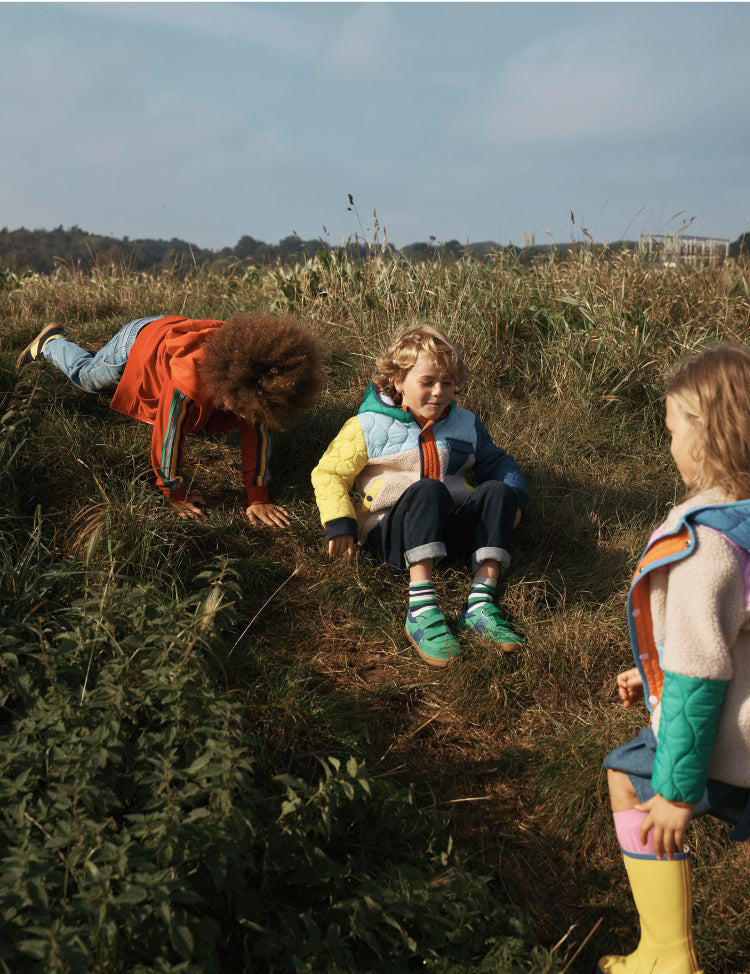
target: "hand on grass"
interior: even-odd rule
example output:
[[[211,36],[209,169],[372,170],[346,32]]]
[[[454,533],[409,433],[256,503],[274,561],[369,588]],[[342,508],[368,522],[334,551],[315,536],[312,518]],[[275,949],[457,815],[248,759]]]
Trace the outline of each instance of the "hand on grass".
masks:
[[[641,674],[636,667],[621,673],[617,676],[617,688],[624,707],[626,709],[643,697],[643,686]]]
[[[693,817],[694,805],[670,801],[657,794],[645,803],[634,806],[636,810],[648,814],[641,827],[641,840],[645,846],[649,833],[653,828],[653,843],[657,858],[661,859],[666,855],[667,860],[672,860],[675,854],[683,851],[686,830]]]
[[[329,540],[328,546],[328,553],[330,558],[344,557],[348,565],[353,563],[355,551],[355,538],[351,535],[341,535]]]
[[[273,528],[286,528],[290,523],[289,512],[282,506],[270,503],[257,503],[249,506],[246,510],[246,514],[251,524],[256,524],[261,523]]]
[[[183,518],[192,518],[198,520],[206,520],[206,499],[200,494],[196,493],[192,493],[187,495],[184,501],[167,500],[167,505],[173,508],[177,515]]]

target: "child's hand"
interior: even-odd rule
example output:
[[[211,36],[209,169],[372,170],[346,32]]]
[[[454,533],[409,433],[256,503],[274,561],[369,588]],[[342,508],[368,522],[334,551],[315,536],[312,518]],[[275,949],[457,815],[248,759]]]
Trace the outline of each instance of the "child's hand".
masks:
[[[200,494],[196,493],[192,493],[187,495],[184,501],[177,501],[167,498],[167,506],[172,507],[177,515],[183,518],[193,518],[199,520],[206,520],[207,516],[206,511],[206,499]]]
[[[626,710],[632,704],[643,697],[643,687],[641,675],[637,668],[633,668],[618,675],[617,680],[618,693]]]
[[[683,851],[686,830],[693,817],[694,805],[670,801],[657,794],[647,802],[635,806],[636,811],[648,813],[641,827],[641,840],[645,846],[649,831],[653,830],[653,843],[657,858],[661,859],[665,855],[668,860],[673,859],[674,855]]]
[[[348,565],[353,563],[355,551],[355,538],[351,535],[341,535],[329,540],[328,553],[330,558],[344,557]]]
[[[272,503],[257,503],[250,506],[246,509],[246,514],[249,520],[252,524],[261,523],[274,528],[285,528],[290,524],[289,514],[286,508]]]

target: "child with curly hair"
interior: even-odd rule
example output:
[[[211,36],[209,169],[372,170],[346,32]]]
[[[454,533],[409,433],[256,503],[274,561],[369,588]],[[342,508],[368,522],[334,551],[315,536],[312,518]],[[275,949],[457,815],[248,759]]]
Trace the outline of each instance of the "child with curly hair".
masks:
[[[452,395],[464,382],[465,368],[462,355],[446,335],[430,325],[420,325],[402,333],[376,361],[376,370],[356,417],[350,418],[330,445],[311,476],[322,521],[327,531],[329,556],[354,560],[355,540],[378,560],[409,573],[409,605],[405,626],[407,637],[425,662],[442,668],[460,653],[458,643],[438,605],[433,580],[433,565],[446,558],[470,561],[474,574],[471,590],[458,619],[458,629],[472,631],[503,651],[514,651],[521,641],[493,602],[500,571],[510,565],[510,539],[530,495],[515,459],[494,444],[487,429],[474,414],[456,405]],[[358,515],[348,494],[355,484],[362,499]]]
[[[215,434],[239,427],[242,459],[242,477],[247,496],[246,514],[250,522],[285,528],[290,523],[287,509],[270,502],[268,483],[273,429],[277,429],[312,405],[321,387],[322,353],[320,342],[295,319],[259,313],[238,314],[226,321],[168,316],[139,318],[124,326],[100,351],[92,354],[65,338],[65,329],[57,323],[48,324],[18,356],[17,370],[31,362],[48,361],[64,373],[77,388],[92,394],[112,393],[111,409],[152,425],[151,458],[157,485],[169,503],[177,506],[179,514],[205,519],[206,503],[201,494],[185,490],[182,471],[183,441],[185,434],[201,430]]]
[[[736,826],[730,836],[739,842],[750,837],[750,348],[724,345],[689,359],[669,382],[666,401],[666,422],[676,467],[689,492],[651,537],[636,572],[628,596],[628,616],[635,667],[617,676],[618,693],[625,708],[644,697],[652,722],[636,739],[615,749],[605,759],[615,828],[641,924],[640,944],[631,955],[607,955],[598,961],[598,974],[696,974],[699,970],[692,937],[692,901],[689,851],[682,845],[691,819],[707,813]]]

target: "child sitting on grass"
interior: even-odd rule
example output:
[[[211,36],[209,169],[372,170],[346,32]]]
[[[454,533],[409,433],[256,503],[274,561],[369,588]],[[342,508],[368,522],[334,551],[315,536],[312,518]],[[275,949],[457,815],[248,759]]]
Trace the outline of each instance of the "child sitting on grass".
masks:
[[[82,391],[95,394],[112,393],[111,408],[153,426],[151,457],[157,485],[170,504],[177,505],[178,513],[200,519],[206,518],[206,502],[200,493],[187,493],[182,478],[183,435],[201,430],[215,434],[239,427],[242,459],[242,479],[247,492],[247,519],[274,527],[285,527],[290,523],[287,509],[270,502],[268,483],[272,439],[270,428],[279,428],[313,404],[321,384],[321,348],[317,339],[292,318],[277,318],[263,313],[238,314],[226,321],[166,316],[139,318],[126,325],[97,353],[88,352],[66,339],[62,325],[49,323],[17,358],[17,369],[31,362],[48,361],[59,369]]]
[[[671,452],[680,475],[690,492],[672,511],[650,539],[632,582],[628,600],[629,627],[636,667],[618,675],[619,695],[626,709],[643,696],[651,713],[651,726],[641,731],[636,739],[612,751],[605,759],[615,826],[641,925],[640,943],[632,954],[603,956],[598,963],[599,974],[695,974],[699,969],[692,938],[692,903],[689,852],[682,844],[691,819],[706,813],[736,825],[730,837],[738,841],[750,837],[750,347],[721,346],[688,360],[669,383],[666,404],[666,424],[671,437]]]
[[[500,571],[510,565],[510,539],[530,495],[516,460],[494,444],[487,429],[474,414],[457,406],[452,395],[464,383],[464,360],[455,345],[438,329],[424,324],[402,333],[376,361],[376,372],[356,416],[348,420],[311,475],[322,522],[327,531],[329,556],[354,560],[355,540],[377,559],[396,568],[409,570],[409,605],[405,627],[407,637],[422,658],[431,666],[444,667],[459,654],[459,645],[438,605],[433,580],[433,566],[444,558],[469,560],[475,576],[458,620],[458,629],[472,631],[504,651],[513,651],[521,642],[493,602]],[[348,494],[356,482],[362,501],[357,515]],[[472,488],[466,479],[473,476],[479,486]]]

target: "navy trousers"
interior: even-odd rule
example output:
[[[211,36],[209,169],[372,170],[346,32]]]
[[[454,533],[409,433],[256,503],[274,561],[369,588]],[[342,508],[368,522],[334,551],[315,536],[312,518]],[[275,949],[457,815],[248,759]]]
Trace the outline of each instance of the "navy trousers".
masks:
[[[456,507],[447,487],[441,481],[425,478],[410,486],[378,525],[368,534],[364,547],[377,559],[396,568],[402,569],[425,559],[469,562],[474,571],[486,560],[496,560],[506,569],[510,563],[509,545],[512,536],[518,501],[515,489],[499,481],[487,481],[475,488],[464,503]]]

